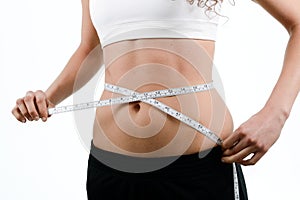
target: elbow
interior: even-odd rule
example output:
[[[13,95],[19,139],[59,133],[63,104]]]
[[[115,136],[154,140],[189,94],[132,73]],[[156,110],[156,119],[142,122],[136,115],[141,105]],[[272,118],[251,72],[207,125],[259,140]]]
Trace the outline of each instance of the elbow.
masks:
[[[297,22],[293,23],[292,24],[287,26],[286,28],[290,36],[295,35],[295,34],[300,36],[300,18]]]
[[[91,43],[81,42],[79,45],[78,50],[84,54],[84,55],[88,55],[93,52],[95,53],[96,51],[98,54],[102,54],[102,50],[101,45],[100,43]]]
[[[90,42],[88,43],[83,41],[79,44],[79,48],[87,52],[90,52],[97,47],[101,46],[102,45],[98,42]]]

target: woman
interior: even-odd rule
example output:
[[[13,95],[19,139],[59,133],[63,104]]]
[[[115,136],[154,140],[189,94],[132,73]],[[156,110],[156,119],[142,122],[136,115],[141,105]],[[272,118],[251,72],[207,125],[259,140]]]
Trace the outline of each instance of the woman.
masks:
[[[256,1],[281,22],[291,35],[282,72],[269,99],[261,110],[234,131],[231,115],[219,94],[213,87],[195,93],[157,98],[160,102],[186,115],[210,130],[218,140],[209,139],[196,130],[156,108],[146,100],[101,107],[97,108],[88,167],[87,190],[89,199],[212,199],[237,199],[233,170],[235,165],[229,164],[235,162],[244,165],[253,165],[262,157],[278,138],[283,125],[287,119],[300,88],[299,54],[300,50],[300,16],[297,11],[300,3],[292,0],[261,0]],[[73,85],[83,85],[93,74],[87,74],[83,81],[77,79],[80,70],[97,71],[90,67],[99,65],[82,65],[94,48],[105,67],[105,82],[110,84],[101,95],[100,100],[118,97],[117,91],[109,91],[109,86],[114,85],[140,93],[165,89],[209,85],[212,81],[212,61],[214,53],[215,36],[221,2],[216,0],[199,1],[199,5],[178,0],[163,1],[159,0],[126,2],[116,1],[82,0],[83,15],[82,26],[82,41],[63,71],[46,92],[27,92],[25,97],[18,99],[12,112],[19,121],[23,122],[41,119],[46,122],[48,115],[48,108],[54,107],[74,92]],[[247,199],[241,171],[238,167],[240,199]]]

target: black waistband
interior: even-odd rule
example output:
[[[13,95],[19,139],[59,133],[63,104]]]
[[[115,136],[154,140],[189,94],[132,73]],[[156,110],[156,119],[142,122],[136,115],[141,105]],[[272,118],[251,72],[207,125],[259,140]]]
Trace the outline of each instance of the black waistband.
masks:
[[[222,150],[220,146],[215,147],[201,152],[187,155],[175,156],[159,157],[155,158],[135,157],[107,151],[98,148],[94,146],[93,142],[91,142],[91,148],[89,161],[89,165],[98,168],[102,170],[108,170],[117,174],[119,173],[123,175],[130,174],[130,175],[135,174],[138,176],[159,177],[166,176],[174,178],[180,176],[189,176],[193,177],[195,173],[202,174],[207,174],[211,173],[214,174],[223,173],[225,168],[227,170],[231,170],[232,165],[228,164],[221,163]]]

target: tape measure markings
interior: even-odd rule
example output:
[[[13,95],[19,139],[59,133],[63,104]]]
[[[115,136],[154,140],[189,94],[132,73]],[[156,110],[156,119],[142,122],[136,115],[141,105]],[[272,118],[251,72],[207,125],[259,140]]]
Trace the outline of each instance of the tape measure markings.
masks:
[[[106,83],[105,84],[105,89],[112,92],[122,94],[126,96],[90,102],[51,108],[47,109],[50,115],[55,114],[98,107],[119,104],[127,103],[131,102],[140,101],[150,104],[162,111],[170,115],[184,123],[195,129],[219,145],[222,145],[222,140],[213,132],[207,128],[197,121],[170,107],[155,99],[154,98],[168,97],[186,94],[205,91],[209,90],[213,88],[213,82],[210,83],[183,87],[177,88],[173,88],[161,90],[157,90],[148,92],[141,93],[125,88]],[[239,200],[239,192],[237,172],[236,167],[234,162],[233,164],[233,172],[234,190],[234,194],[235,200]]]
[[[79,110],[92,108],[117,104],[127,103],[135,101],[140,101],[148,99],[172,96],[197,92],[209,90],[209,89],[213,88],[213,84],[211,83],[207,83],[209,84],[203,84],[197,85],[178,88],[175,88],[160,90],[153,91],[141,93],[134,92],[134,94],[130,96],[126,96],[91,102],[77,104],[73,105],[61,106],[62,107],[49,108],[48,111],[49,115]],[[120,91],[126,89],[117,86],[105,83],[105,89],[116,91]]]
[[[194,120],[180,112],[166,105],[161,102],[154,99],[146,99],[141,101],[150,104],[168,114],[190,126],[198,131],[219,145],[223,144],[222,143],[222,140],[214,133],[210,130],[198,122]],[[107,83],[105,89],[112,92],[121,94],[126,95],[139,95],[140,93],[121,87],[108,84]],[[234,192],[234,196],[235,200],[239,200],[240,199],[239,194],[238,178],[235,163],[233,163],[233,174]],[[211,83],[209,88],[212,88],[213,86]],[[180,89],[181,92],[185,91],[184,89]]]
[[[170,115],[184,123],[192,127],[206,136],[216,143],[220,145],[221,145],[222,142],[220,138],[214,133],[209,129],[204,126],[197,121],[172,108],[161,102],[157,100],[153,99],[143,99],[142,101],[149,104]],[[108,90],[109,91],[125,95],[137,95],[141,94],[126,88],[111,86],[110,84],[106,84],[107,87],[104,88]],[[213,88],[212,83],[210,83],[210,87],[204,87],[200,90],[196,90],[199,91],[203,91]],[[179,94],[184,94],[182,93],[189,90],[184,90],[180,88],[181,93]]]

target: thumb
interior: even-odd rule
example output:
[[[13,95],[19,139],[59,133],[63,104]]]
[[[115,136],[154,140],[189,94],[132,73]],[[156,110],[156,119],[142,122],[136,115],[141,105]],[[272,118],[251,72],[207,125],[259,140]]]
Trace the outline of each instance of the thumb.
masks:
[[[232,134],[224,140],[222,144],[222,148],[225,149],[231,148],[234,144],[235,142],[239,140],[239,133],[240,131],[238,127],[236,130],[234,130]]]
[[[46,102],[47,102],[47,108],[49,109],[50,108],[54,108],[55,106],[54,102],[53,104],[48,98]],[[48,113],[48,117],[51,117],[53,115],[49,115]]]

